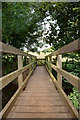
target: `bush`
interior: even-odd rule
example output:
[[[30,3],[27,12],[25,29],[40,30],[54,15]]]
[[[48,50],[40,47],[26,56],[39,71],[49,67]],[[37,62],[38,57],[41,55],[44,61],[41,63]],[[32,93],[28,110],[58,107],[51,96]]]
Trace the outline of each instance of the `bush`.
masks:
[[[79,110],[79,105],[80,93],[76,88],[73,88],[73,92],[72,93],[71,92],[69,96],[68,94],[68,97],[72,102],[76,109]]]

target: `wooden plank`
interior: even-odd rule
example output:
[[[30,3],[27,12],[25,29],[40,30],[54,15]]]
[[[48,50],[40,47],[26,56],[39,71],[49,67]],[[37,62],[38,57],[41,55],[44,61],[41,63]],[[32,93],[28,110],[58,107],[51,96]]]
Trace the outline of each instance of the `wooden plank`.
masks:
[[[15,119],[20,118],[26,118],[30,119],[29,118],[36,119],[40,118],[39,119],[41,118],[41,120],[44,120],[45,117],[45,119],[50,118],[48,119],[52,118],[53,119],[54,117],[54,120],[58,118],[60,119],[61,117],[61,120],[66,118],[66,120],[68,120],[68,118],[72,118],[72,117],[70,113],[13,113],[12,116],[12,118],[17,118]]]
[[[12,81],[17,77],[19,76],[17,75],[19,75],[25,71],[25,70],[29,68],[30,65],[34,63],[34,62],[30,64],[23,67],[22,69],[18,70],[15,71],[7,75],[0,78],[0,83],[1,87],[0,85],[0,91],[2,89]],[[1,84],[2,84],[2,85],[1,86]]]
[[[19,87],[15,94],[13,96],[9,101],[4,108],[0,113],[0,116],[2,116],[2,118],[6,118],[6,117],[10,111],[15,102],[23,89],[27,83],[28,80],[35,68],[35,66],[33,69],[27,77],[23,83],[21,87]]]
[[[35,80],[35,83],[32,81],[32,84],[31,81],[29,82],[28,86],[33,84],[33,87],[35,87],[35,86],[38,87],[38,86],[42,86],[42,87],[48,87],[47,85],[49,85],[49,87],[55,88],[55,85],[54,84],[52,84],[53,82],[51,81],[51,77],[48,83],[40,83],[39,81]],[[36,81],[38,85],[36,86]],[[45,79],[46,80],[46,79]],[[46,81],[47,82],[47,81]],[[43,86],[44,85],[44,86]]]
[[[78,38],[78,39],[72,42],[67,45],[66,45],[63,47],[52,53],[47,56],[49,56],[58,55],[72,52],[77,51],[79,51],[80,49],[80,38]]]
[[[63,90],[60,86],[55,78],[50,71],[50,69],[49,71],[46,65],[46,68],[49,73],[49,74],[51,77],[57,88],[59,92],[63,98],[65,102],[69,108],[73,116],[73,117],[78,119],[78,113],[76,109],[72,103],[67,96]]]
[[[20,96],[24,97],[22,96],[28,97],[26,96],[31,97],[29,96],[33,96],[37,97],[35,96],[40,97],[38,96],[45,97],[53,97],[51,96],[56,97],[61,95],[58,93],[53,93],[55,92],[51,93],[46,92],[48,93],[38,93],[32,94],[34,93],[28,93],[24,92],[20,95]]]
[[[54,100],[54,101],[52,100],[52,101],[47,101],[46,99],[45,101],[40,101],[40,100],[27,100],[27,102],[24,101],[24,99],[22,100],[19,99],[19,101],[18,101],[14,104],[15,106],[26,106],[27,107],[27,106],[53,106],[54,107],[55,106],[56,107],[56,106],[65,106],[65,104],[64,101]],[[24,98],[24,97],[23,97]]]
[[[22,69],[23,65],[23,56],[18,55],[18,70]],[[23,81],[23,74],[21,73],[18,77],[18,87],[20,87],[22,85]]]
[[[67,107],[65,106],[51,106],[53,107],[49,106],[44,106],[46,107],[41,106],[37,107],[38,106],[14,106],[12,110],[10,111],[13,113],[47,113],[45,114],[50,113],[69,113],[69,111]]]
[[[51,67],[64,77],[64,78],[68,80],[68,82],[69,82],[75,87],[79,90],[80,89],[79,86],[80,82],[80,78],[77,77],[72,74],[69,74],[71,73],[64,71],[66,70],[61,69],[56,66],[52,64],[51,63]]]
[[[53,86],[51,85],[45,84],[41,86],[42,85],[36,85],[38,86],[34,85],[31,84],[27,86],[29,90],[29,86],[31,90],[32,89],[35,89],[33,88],[38,89],[36,88],[41,89],[46,89],[46,90],[50,88],[53,89],[55,89],[54,84]]]
[[[53,87],[51,86],[46,87],[48,86],[33,86],[29,88],[32,89],[35,89],[33,88],[38,89],[36,88],[41,89],[39,88],[43,89],[47,89],[46,90],[50,88],[53,89]],[[29,85],[27,86],[29,87]]]
[[[58,55],[57,58],[57,67],[62,68],[62,55]],[[57,80],[60,86],[62,87],[62,77],[57,71]]]
[[[9,45],[5,44],[1,42],[0,43],[0,52],[13,54],[18,55],[27,56],[31,56],[35,57],[35,56],[28,54],[16,48]]]
[[[35,93],[33,92],[37,93],[40,92],[38,93],[46,93],[46,92],[50,93],[55,92],[53,93],[58,93],[57,90],[53,89],[52,90],[48,88],[49,89],[45,89],[41,88],[43,89],[38,88],[34,89],[28,88],[26,92],[25,90],[26,94],[29,92]],[[38,92],[37,92],[37,91],[38,91]]]
[[[23,100],[24,98],[24,101],[29,101],[27,100],[31,101],[29,100],[36,101],[34,100],[39,101],[39,100],[42,101],[62,101],[62,100],[61,96],[53,97],[54,96],[50,97],[44,96],[43,97],[39,96],[34,97],[36,96],[30,96],[26,97],[24,96],[20,96],[20,100]]]
[[[52,88],[54,89],[50,88],[47,88],[49,89],[45,88],[27,88],[27,90],[36,91],[37,91],[37,89],[40,91],[44,91],[49,90],[49,91],[52,90],[54,91],[56,89]]]

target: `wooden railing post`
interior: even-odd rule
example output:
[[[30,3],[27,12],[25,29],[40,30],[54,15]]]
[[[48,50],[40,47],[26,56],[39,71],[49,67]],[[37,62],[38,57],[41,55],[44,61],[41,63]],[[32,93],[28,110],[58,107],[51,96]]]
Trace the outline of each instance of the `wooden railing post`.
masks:
[[[60,68],[62,68],[62,55],[58,55],[57,58],[57,66]],[[58,72],[57,74],[57,80],[60,86],[62,87],[62,77]]]
[[[50,62],[49,55],[48,57],[48,62]],[[48,64],[48,68],[51,68],[49,66],[51,65]]]
[[[46,57],[46,62],[48,62],[48,57]],[[45,64],[48,66],[48,63]]]
[[[18,55],[18,70],[20,70],[23,66],[23,56]],[[23,80],[23,74],[20,74],[18,77],[18,86],[19,88],[22,84]]]
[[[33,63],[31,66],[31,71],[33,68]],[[32,62],[33,58],[32,56],[31,58],[31,62]]]
[[[29,74],[31,72],[32,68],[31,64],[29,68]],[[29,57],[29,65],[31,62],[31,57]]]
[[[52,65],[52,56],[50,56],[50,62]],[[52,68],[50,64],[50,70],[52,74]]]

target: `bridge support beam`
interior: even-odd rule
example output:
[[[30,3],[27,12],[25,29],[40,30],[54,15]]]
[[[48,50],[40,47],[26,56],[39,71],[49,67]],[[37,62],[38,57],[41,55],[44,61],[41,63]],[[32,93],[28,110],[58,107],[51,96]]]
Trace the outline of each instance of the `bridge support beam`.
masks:
[[[18,70],[20,70],[23,66],[23,56],[18,55]],[[18,77],[18,87],[22,87],[21,86],[23,82],[23,74],[20,74]]]
[[[62,55],[58,55],[57,58],[57,66],[60,68],[62,68]],[[57,80],[60,86],[62,87],[62,77],[58,72],[57,74]]]

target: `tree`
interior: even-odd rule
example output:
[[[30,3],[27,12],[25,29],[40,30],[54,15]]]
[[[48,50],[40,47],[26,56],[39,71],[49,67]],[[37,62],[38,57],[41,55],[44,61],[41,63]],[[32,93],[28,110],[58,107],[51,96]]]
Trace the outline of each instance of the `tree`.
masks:
[[[28,50],[37,51],[37,47],[41,47],[46,43],[54,47],[52,48],[54,49],[55,47],[55,50],[67,44],[80,37],[80,28],[79,30],[80,23],[79,19],[80,17],[80,13],[79,15],[80,10],[80,6],[78,2],[45,2],[27,3],[21,2],[17,3],[15,2],[11,3],[7,2],[2,4],[3,7],[2,11],[3,11],[3,42],[7,43],[14,46],[18,48],[25,47],[23,46],[27,47]],[[49,25],[49,28],[46,28],[47,25]],[[40,43],[40,41],[41,40],[44,42]]]
[[[79,13],[80,11],[79,7],[80,7],[79,3],[71,2],[73,3],[68,2],[70,3],[58,3],[54,5],[56,6],[53,6],[53,10],[51,12],[51,8],[49,12],[51,14],[52,18],[56,20],[56,23],[53,27],[51,24],[51,34],[50,34],[48,39],[50,39],[50,42],[51,40],[56,49],[60,48],[65,45],[80,37],[80,31],[79,27],[80,23],[79,19],[80,15]],[[58,30],[55,26],[55,25],[58,26]],[[53,38],[50,37],[53,36]]]
[[[38,23],[40,20],[41,22],[41,15],[38,15],[39,12],[34,13],[34,9],[31,3],[21,3],[23,2],[17,3],[6,3],[8,2],[4,3],[3,3],[2,7],[3,6],[2,10],[3,12],[2,16],[3,22],[2,20],[3,24],[3,29],[2,27],[3,31],[2,38],[3,38],[2,40],[3,42],[11,45],[17,48],[20,48],[25,46],[26,48],[27,46],[27,49],[35,51],[37,50],[36,45],[37,47],[39,43],[37,39],[40,37],[41,37],[42,33],[41,32],[43,31],[40,31],[41,28],[39,24]],[[34,46],[36,47],[33,47]]]

